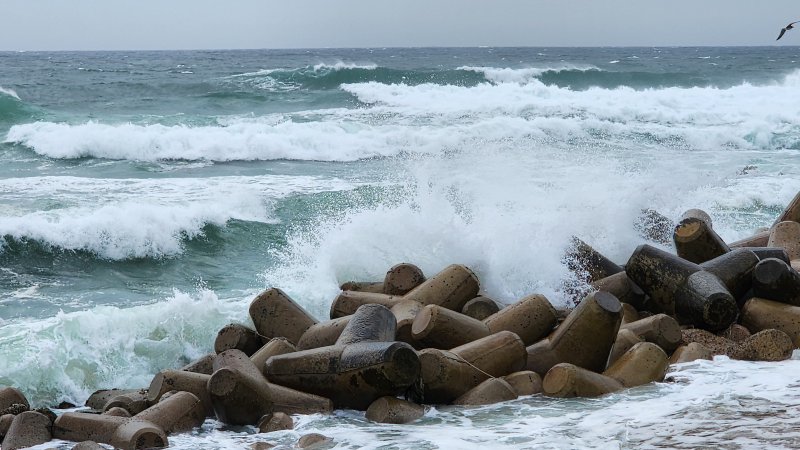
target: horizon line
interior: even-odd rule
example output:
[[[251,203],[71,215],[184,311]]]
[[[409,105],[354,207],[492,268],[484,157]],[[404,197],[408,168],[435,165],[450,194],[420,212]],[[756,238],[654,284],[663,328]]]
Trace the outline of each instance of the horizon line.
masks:
[[[554,45],[475,45],[453,46],[446,45],[436,46],[368,46],[346,47],[275,47],[227,48],[223,47],[215,48],[169,48],[159,49],[151,48],[109,49],[0,49],[0,53],[59,53],[100,52],[166,52],[195,51],[200,52],[223,51],[272,51],[325,50],[343,50],[408,49],[491,49],[532,48],[539,49],[546,48],[550,49],[585,48],[705,48],[787,48],[800,47],[800,44],[792,45],[781,44],[763,45],[707,45],[596,45],[576,46]]]

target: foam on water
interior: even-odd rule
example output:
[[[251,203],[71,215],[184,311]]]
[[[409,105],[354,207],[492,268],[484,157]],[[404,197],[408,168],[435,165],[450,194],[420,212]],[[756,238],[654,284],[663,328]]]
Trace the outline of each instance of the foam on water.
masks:
[[[525,84],[512,83],[486,84],[470,87],[429,84],[412,86],[400,84],[387,85],[375,82],[342,85],[343,89],[372,107],[358,110],[335,109],[314,112],[318,120],[308,122],[302,119],[266,117],[263,121],[226,119],[223,126],[182,126],[86,123],[75,125],[45,122],[16,125],[9,130],[5,141],[25,145],[39,154],[53,158],[72,158],[91,157],[150,161],[163,160],[205,160],[216,161],[285,159],[331,161],[346,161],[411,153],[437,154],[472,140],[501,139],[523,135],[531,135],[563,143],[576,138],[602,143],[613,142],[705,149],[724,147],[735,149],[799,148],[797,136],[800,131],[800,112],[796,107],[798,97],[794,73],[783,83],[765,86],[741,85],[726,89],[708,88],[673,88],[638,90],[627,88],[574,91],[533,80]]]
[[[13,385],[22,390],[35,404],[48,405],[66,401],[80,404],[94,390],[105,387],[147,387],[154,374],[159,370],[177,367],[208,352],[219,329],[231,320],[241,320],[241,311],[246,309],[248,299],[221,301],[213,291],[200,290],[194,294],[175,292],[173,296],[155,304],[126,308],[103,306],[79,312],[61,313],[46,320],[8,321],[0,330],[0,360],[4,361],[3,370],[0,374],[0,385]]]
[[[545,73],[552,72],[556,73],[566,71],[588,71],[592,70],[599,71],[597,67],[590,65],[577,65],[567,64],[567,65],[539,68],[534,67],[524,68],[498,68],[494,67],[462,66],[456,69],[461,70],[477,72],[483,74],[487,80],[496,83],[513,83],[526,84]]]
[[[78,158],[90,156],[100,158],[148,161],[167,160],[202,160],[223,161],[280,160],[352,161],[365,158],[396,155],[404,149],[389,145],[395,142],[408,146],[416,140],[415,130],[400,126],[371,127],[342,120],[301,123],[285,122],[275,125],[245,122],[224,127],[197,127],[150,125],[109,125],[94,123],[72,125],[43,122],[13,126],[5,141],[22,143],[38,153],[51,158]]]
[[[25,204],[28,210],[21,211],[22,206],[16,207],[15,216],[0,216],[0,253],[7,238],[19,240],[32,239],[60,249],[89,251],[107,259],[117,260],[132,258],[176,256],[182,252],[184,240],[202,235],[205,225],[223,226],[232,219],[270,223],[275,221],[269,215],[269,202],[296,193],[326,192],[351,188],[352,184],[336,179],[327,180],[316,177],[257,176],[253,177],[228,177],[157,179],[101,179],[66,177],[43,177],[13,178],[0,181],[0,190],[10,193],[3,200]],[[51,202],[56,196],[60,203],[56,208]],[[41,204],[48,204],[48,208],[41,209]]]

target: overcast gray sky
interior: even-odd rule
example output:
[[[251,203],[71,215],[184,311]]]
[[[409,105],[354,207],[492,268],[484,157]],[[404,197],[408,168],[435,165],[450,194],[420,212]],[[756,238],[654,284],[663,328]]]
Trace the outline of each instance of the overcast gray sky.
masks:
[[[261,0],[0,0],[0,50],[104,50],[168,49],[272,48],[425,46],[605,46],[800,45],[800,29],[790,31],[780,42],[775,42],[779,29],[791,21],[800,20],[800,2],[793,0],[418,0],[393,1],[371,0],[292,0],[280,2]]]

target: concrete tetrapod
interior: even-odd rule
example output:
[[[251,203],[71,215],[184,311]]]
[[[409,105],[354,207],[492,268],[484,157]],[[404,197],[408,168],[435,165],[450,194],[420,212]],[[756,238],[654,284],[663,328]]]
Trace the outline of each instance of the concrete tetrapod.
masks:
[[[332,319],[343,318],[353,314],[361,306],[369,304],[379,304],[391,309],[395,316],[396,322],[396,339],[411,345],[417,345],[416,341],[413,339],[411,331],[412,324],[418,312],[425,306],[416,301],[410,300],[404,300],[404,297],[379,294],[352,292],[345,291],[339,294],[332,303],[330,315]]]
[[[482,295],[479,296],[472,299],[467,302],[462,309],[461,313],[478,320],[483,320],[492,315],[498,312],[500,308],[496,302],[490,298]]]
[[[697,217],[686,217],[679,222],[673,233],[673,238],[678,256],[694,263],[699,264],[715,258],[724,254],[731,250],[728,246],[722,239],[711,227],[710,223]]]
[[[135,418],[150,422],[160,427],[167,434],[184,432],[200,426],[204,421],[206,417],[206,411],[205,407],[199,398],[192,393],[184,391],[179,391],[168,397],[164,396],[161,401],[157,403],[136,415]]]
[[[238,349],[249,356],[255,353],[264,344],[258,333],[244,325],[236,323],[231,323],[220,329],[215,340],[214,345],[215,354],[230,349]]]
[[[542,392],[542,379],[540,375],[532,371],[525,370],[510,374],[503,377],[504,380],[509,383],[518,396],[533,395]]]
[[[502,331],[453,349],[449,351],[436,349],[426,349],[419,352],[421,389],[419,392],[412,392],[419,403],[444,404],[449,403],[490,377],[501,377],[524,369],[526,357],[525,345],[515,333]]]
[[[793,221],[783,221],[774,225],[771,230],[769,239],[767,243],[767,247],[783,247],[791,261],[800,259],[800,223]]]
[[[389,396],[385,396],[375,400],[366,410],[366,418],[372,422],[396,424],[403,424],[412,422],[424,416],[425,410],[424,406],[415,403]]]
[[[148,399],[148,391],[144,389],[134,392],[126,393],[115,396],[108,400],[103,407],[104,412],[115,407],[119,407],[128,411],[131,415],[135,415],[142,411],[151,405],[151,403]]]
[[[594,397],[618,391],[624,388],[629,388],[655,381],[662,381],[668,367],[668,359],[666,353],[657,345],[647,342],[642,342],[635,345],[623,355],[604,372],[600,374],[566,363],[562,363],[555,366],[546,374],[543,380],[543,390],[546,395],[556,397]]]
[[[296,350],[304,350],[332,345],[337,341],[342,332],[349,322],[352,316],[345,316],[327,321],[317,323],[304,332],[297,344]]]
[[[652,300],[649,305],[653,307],[654,312],[663,312],[669,315],[676,315],[680,323],[689,324],[714,331],[725,329],[734,321],[738,313],[738,308],[735,300],[721,280],[716,275],[704,270],[700,266],[648,245],[640,245],[633,253],[626,266],[627,275],[648,294]]]
[[[51,431],[51,423],[48,417],[40,413],[33,411],[25,411],[15,416],[10,426],[2,440],[2,449],[7,450],[15,450],[34,446],[48,442],[52,439]]]
[[[384,287],[383,282],[368,282],[348,281],[340,285],[340,290],[345,291],[353,291],[369,293],[375,293],[384,294]]]
[[[337,407],[348,407],[365,410],[376,398],[387,395],[395,395],[406,390],[417,378],[419,373],[419,360],[415,351],[407,343],[391,342],[396,332],[395,315],[382,305],[370,304],[359,307],[337,341],[336,345],[271,357],[267,364],[268,379],[277,383],[330,398]]]
[[[526,345],[530,345],[542,339],[552,331],[557,322],[557,313],[555,309],[545,296],[538,294],[534,294],[525,297],[487,318],[483,322],[491,333],[502,331],[510,331],[518,335]]]
[[[8,413],[0,416],[0,443],[2,443],[2,440],[5,435],[10,427],[10,426],[14,419],[15,415]]]
[[[132,417],[132,415],[126,409],[119,407],[113,407],[101,413],[103,414],[121,417]],[[170,392],[174,392],[176,391],[172,391]]]
[[[688,344],[680,346],[671,356],[669,362],[672,364],[682,363],[694,361],[700,359],[709,360],[713,360],[713,354],[710,349],[709,349],[702,344],[697,342],[692,342]]]
[[[257,352],[250,356],[250,358],[254,365],[265,375],[265,364],[268,359],[273,356],[278,355],[295,352],[297,349],[294,345],[285,338],[273,338],[258,350]],[[299,342],[303,342],[303,338],[301,338]],[[311,327],[310,330],[315,327]]]
[[[368,304],[379,304],[391,308],[402,301],[404,297],[398,296],[394,296],[381,293],[377,293],[354,291],[342,291],[334,300],[331,305],[330,314],[330,319],[336,319],[352,315],[360,306]]]
[[[156,404],[167,392],[174,391],[183,391],[192,393],[200,400],[204,408],[206,416],[214,416],[214,411],[210,396],[207,388],[211,375],[175,370],[165,370],[156,374],[152,380],[148,389],[147,399],[150,404]]]
[[[601,371],[605,368],[610,352],[619,329],[622,316],[622,307],[618,299],[611,294],[602,291],[598,291],[588,295],[566,318],[547,339],[528,347],[527,369],[543,375],[555,365],[562,362],[568,362],[593,371]]]
[[[450,310],[437,305],[426,305],[418,312],[412,324],[411,331],[412,338],[424,348],[433,348],[448,349],[465,344],[492,334],[488,326],[483,322],[455,311]]]
[[[421,269],[415,265],[408,263],[400,263],[390,268],[386,273],[383,284],[383,293],[391,295],[404,295],[421,284],[426,281],[426,279]]]
[[[142,394],[146,396],[147,394],[146,390],[142,389],[102,389],[96,391],[89,396],[85,403],[85,406],[97,410],[103,410],[105,405],[107,404],[109,400],[120,395],[131,394]]]
[[[479,281],[476,275],[464,265],[453,264],[447,267],[406,294],[403,300],[412,300],[424,305],[438,305],[451,310],[460,311],[467,302],[477,296],[479,291]]]
[[[629,330],[646,341],[651,342],[659,346],[667,353],[672,353],[680,344],[682,339],[680,326],[674,318],[664,314],[658,314],[630,323],[621,326],[620,330]]]
[[[622,390],[624,386],[614,379],[569,363],[560,363],[553,366],[546,374],[543,379],[543,391],[545,395],[560,398],[583,397],[595,397]]]
[[[594,282],[590,285],[593,291],[604,291],[612,294],[625,304],[629,304],[637,310],[641,310],[645,308],[646,295],[643,290],[632,281],[628,276],[626,272],[621,272]]]
[[[741,317],[741,323],[746,327],[753,332],[769,329],[776,329],[785,332],[792,340],[795,347],[800,347],[800,307],[765,299],[754,297],[747,301],[742,308]]]
[[[479,291],[479,282],[474,273],[463,265],[451,265],[413,289],[403,296],[393,296],[381,294],[372,294],[349,292],[342,292],[334,301],[331,307],[331,319],[353,314],[358,307],[365,304],[377,303],[392,309],[397,321],[397,340],[416,345],[411,333],[411,327],[416,314],[426,305],[436,305],[455,311],[461,311],[464,305],[470,300],[476,297]]]
[[[396,319],[393,313],[389,309],[384,306],[376,304],[367,304],[359,307],[347,324],[340,335],[335,344],[344,346],[355,343],[370,342],[391,342],[395,340],[396,328]]]
[[[643,341],[637,334],[630,330],[621,328],[618,333],[608,358],[607,367],[612,364],[620,357],[635,345]]]
[[[574,273],[586,275],[586,281],[591,283],[623,271],[623,268],[612,261],[600,253],[592,247],[577,237],[573,236],[563,259],[569,269]]]
[[[0,389],[0,414],[5,414],[5,410],[15,405],[22,405],[22,409],[25,410],[31,409],[28,401],[23,393],[17,389],[12,387],[4,387]]]
[[[161,428],[154,424],[134,417],[130,418],[74,412],[68,412],[59,416],[54,423],[52,433],[54,438],[78,442],[91,441],[111,445],[116,448],[127,450],[135,450],[151,448],[161,448],[169,446],[166,434]]]
[[[678,290],[692,273],[702,270],[700,266],[652,246],[644,244],[636,248],[625,266],[625,270],[629,278],[649,296],[648,309],[655,313],[675,314],[675,303],[674,298]]]
[[[758,253],[748,248],[738,248],[731,251],[714,259],[705,262],[699,265],[702,269],[713,274],[724,284],[727,289],[736,300],[742,299],[752,286],[752,274],[755,267],[761,258]],[[773,253],[763,252],[764,255]]]
[[[267,374],[269,379],[276,383],[330,398],[337,408],[366,409],[373,400],[386,395],[396,395],[406,390],[417,379],[419,372],[419,360],[416,353],[410,345],[400,342],[362,342],[345,345],[337,345],[301,351],[272,357],[267,363]]]
[[[767,231],[759,231],[752,235],[748,237],[729,243],[729,247],[732,249],[736,248],[749,247],[762,247],[767,245],[768,243],[770,233],[768,229]]]
[[[252,362],[243,352],[233,349],[219,354],[215,360],[215,370],[208,382],[208,389],[217,418],[223,422],[234,425],[254,425],[263,415],[276,411],[305,414],[331,411],[333,406],[329,399],[268,382]],[[287,355],[278,355],[270,359],[280,358]]]
[[[210,375],[213,371],[213,360],[216,353],[209,353],[197,359],[182,367],[180,370],[185,371],[198,373]]]
[[[622,306],[622,317],[621,326],[626,324],[640,320],[639,313],[636,308],[631,305],[627,303],[621,302]]]
[[[258,421],[257,427],[260,433],[267,433],[276,431],[293,429],[294,425],[293,419],[288,415],[282,412],[276,412],[264,416]]]
[[[254,323],[257,332],[265,339],[271,339],[277,337],[283,337],[296,345],[303,333],[317,322],[313,317],[281,290],[276,288],[271,288],[258,295],[250,304],[249,313]]]
[[[695,219],[700,220],[706,223],[709,228],[713,228],[713,224],[711,216],[708,213],[701,209],[693,208],[688,210],[683,213],[678,221],[679,225],[683,221],[687,219]]]
[[[663,381],[667,369],[669,365],[668,357],[664,350],[659,346],[650,342],[642,342],[635,345],[610,366],[603,374],[618,381],[624,386],[628,388],[642,385],[655,381]]]
[[[800,274],[788,264],[776,258],[768,258],[761,261],[756,265],[752,275],[752,287],[754,296],[768,299],[796,306],[800,306]]]
[[[466,405],[473,406],[493,404],[504,401],[513,400],[517,398],[517,394],[513,387],[506,381],[502,378],[491,378],[484,381],[477,386],[471,389],[453,401],[454,405]]]

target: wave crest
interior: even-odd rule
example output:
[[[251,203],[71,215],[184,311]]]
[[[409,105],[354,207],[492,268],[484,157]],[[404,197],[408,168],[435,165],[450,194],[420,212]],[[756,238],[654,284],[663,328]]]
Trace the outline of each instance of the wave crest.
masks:
[[[18,95],[14,90],[0,86],[0,95],[3,95],[11,97],[19,101],[21,101],[20,97]]]

